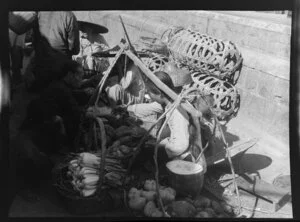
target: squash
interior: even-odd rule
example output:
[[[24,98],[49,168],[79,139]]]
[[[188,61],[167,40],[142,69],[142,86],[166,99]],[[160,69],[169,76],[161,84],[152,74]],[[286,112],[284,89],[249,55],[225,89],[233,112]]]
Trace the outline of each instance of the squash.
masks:
[[[152,213],[154,213],[156,210],[157,209],[155,204],[154,201],[150,201],[145,205],[144,210],[145,217],[146,216],[151,217]]]
[[[170,215],[177,217],[194,217],[195,213],[196,215],[196,210],[194,206],[188,202],[186,201],[175,201],[168,205],[166,210],[169,214]]]
[[[211,206],[211,201],[210,199],[203,196],[198,196],[196,200],[194,202],[194,206],[197,208],[206,208]]]
[[[147,191],[156,191],[156,184],[155,180],[146,180],[144,184],[144,189]]]
[[[131,209],[139,211],[139,210],[143,210],[146,204],[146,200],[147,202],[146,198],[139,196],[133,196],[129,201],[129,206]]]
[[[156,196],[156,192],[154,191],[141,191],[141,196],[146,198],[148,202],[149,201],[154,201]]]

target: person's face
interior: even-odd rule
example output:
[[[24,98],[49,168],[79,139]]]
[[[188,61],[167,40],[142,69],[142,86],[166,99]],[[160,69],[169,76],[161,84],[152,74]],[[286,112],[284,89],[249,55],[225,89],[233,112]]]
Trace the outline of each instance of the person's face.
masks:
[[[158,103],[163,104],[164,104],[164,101],[161,95],[162,94],[155,94],[152,92],[148,92],[148,94],[152,100]]]

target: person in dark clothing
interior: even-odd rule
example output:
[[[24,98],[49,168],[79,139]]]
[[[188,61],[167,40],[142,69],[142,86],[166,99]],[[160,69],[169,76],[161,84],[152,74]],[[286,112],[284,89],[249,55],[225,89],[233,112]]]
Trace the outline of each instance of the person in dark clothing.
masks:
[[[80,50],[79,31],[76,17],[72,12],[62,11],[41,11],[43,12],[38,12],[37,19],[33,27],[34,35],[33,34],[34,39],[35,59],[34,58],[35,67],[33,72],[35,77],[35,80],[29,90],[33,92],[40,92],[43,88],[47,87],[49,83],[56,79],[65,63],[67,61],[72,59],[72,55],[78,54]]]
[[[77,89],[81,86],[83,71],[81,65],[74,61],[71,60],[66,62],[61,72],[54,81],[50,83],[48,87],[44,89],[40,97],[31,102],[30,106],[28,108],[28,114],[27,118],[37,122],[43,123],[49,126],[50,129],[53,125],[58,125],[62,135],[64,132],[66,137],[63,145],[65,145],[72,150],[73,142],[77,132],[81,114],[81,109],[72,93],[72,90]]]

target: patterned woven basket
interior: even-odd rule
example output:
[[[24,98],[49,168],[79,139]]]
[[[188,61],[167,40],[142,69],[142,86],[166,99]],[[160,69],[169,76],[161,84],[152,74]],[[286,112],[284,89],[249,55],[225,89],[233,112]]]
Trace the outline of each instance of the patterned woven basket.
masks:
[[[239,110],[240,106],[240,96],[236,87],[229,83],[221,80],[213,76],[199,72],[195,72],[191,74],[193,82],[185,87],[190,88],[194,87],[200,90],[206,95],[212,95],[214,100],[213,104],[212,109],[220,121],[224,121],[228,122],[232,118],[236,116]]]
[[[142,57],[141,59],[148,69],[149,68],[152,72],[163,71],[164,69],[164,67],[169,61],[168,57],[165,56],[157,53],[148,53],[149,57]]]
[[[176,28],[165,32],[162,37],[166,39],[171,58],[177,63],[179,67],[186,67],[191,70],[213,75],[234,85],[237,83],[241,70],[243,58],[235,45],[230,41],[223,41],[195,31],[188,29],[178,27]]]

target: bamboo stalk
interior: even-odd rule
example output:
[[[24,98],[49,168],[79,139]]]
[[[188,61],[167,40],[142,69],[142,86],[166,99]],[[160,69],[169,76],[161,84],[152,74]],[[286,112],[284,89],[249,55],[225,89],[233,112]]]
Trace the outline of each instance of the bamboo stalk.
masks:
[[[97,123],[99,124],[101,137],[101,152],[102,156],[101,160],[100,169],[99,178],[100,178],[98,187],[101,189],[104,179],[104,171],[105,165],[106,143],[106,137],[105,128],[103,123],[101,119],[102,118],[96,118]]]
[[[239,210],[238,208],[239,212],[237,213],[241,213],[241,208],[242,208],[240,196],[238,188],[236,181],[236,177],[234,168],[232,162],[231,158],[230,151],[228,148],[228,144],[226,140],[225,141],[225,137],[222,129],[217,119],[216,118],[216,122],[220,132],[221,133],[221,137],[223,141],[225,144],[225,148],[227,156],[228,161],[230,165],[231,171],[233,178],[233,180],[234,184],[238,199],[239,205]]]
[[[154,157],[155,167],[156,171],[155,172],[156,190],[160,207],[165,217],[170,217],[170,215],[165,211],[160,194],[159,189],[159,171],[157,159],[158,148],[162,132],[166,125],[169,121],[175,109],[179,106],[182,99],[182,95],[179,95],[177,99],[172,105],[165,113],[170,112],[170,113],[169,117],[165,120],[158,134],[157,140],[156,144],[153,159]]]
[[[104,85],[107,79],[115,65],[119,58],[122,54],[124,50],[124,46],[122,45],[120,45],[120,49],[121,48],[116,55],[114,60],[99,83],[97,87],[98,88],[97,97],[95,103],[95,105],[97,105],[99,101],[101,92],[102,92]]]

